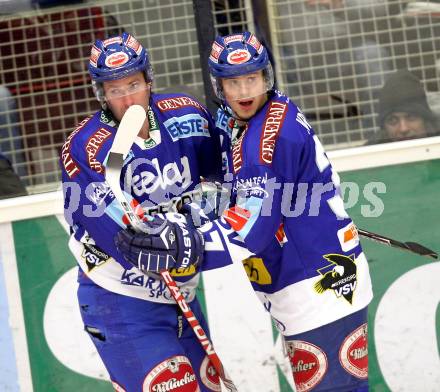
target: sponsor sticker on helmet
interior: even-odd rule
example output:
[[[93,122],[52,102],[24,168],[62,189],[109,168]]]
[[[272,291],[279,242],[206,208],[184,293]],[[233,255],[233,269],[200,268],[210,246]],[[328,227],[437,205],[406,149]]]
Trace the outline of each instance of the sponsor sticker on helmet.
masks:
[[[143,48],[142,47],[138,40],[131,35],[129,35],[127,40],[126,43],[127,47],[132,48],[130,49],[134,50],[139,56]]]
[[[98,58],[102,52],[100,49],[98,49],[94,44],[91,50],[90,60],[90,64],[95,67],[97,67]]]
[[[210,60],[216,63],[218,63],[218,60],[224,48],[224,47],[220,45],[216,42],[214,42],[212,46],[212,48],[210,56]]]
[[[367,324],[365,323],[355,330],[349,335],[346,337],[340,348],[339,355],[339,359],[342,366],[345,370],[354,376],[361,379],[366,379],[368,376],[368,343]]]
[[[105,61],[105,65],[110,68],[115,68],[119,67],[123,65],[129,61],[129,57],[126,53],[120,52],[116,52],[118,53],[114,53],[107,57]]]
[[[326,355],[322,349],[306,341],[295,340],[287,342],[288,353],[293,372],[296,389],[297,392],[305,392],[312,389],[321,382],[327,371],[328,367],[328,361]]]
[[[175,392],[194,392],[198,390],[198,385],[194,371],[187,357],[183,356],[175,356],[160,363],[148,373],[143,382],[143,392],[166,392],[170,391]]]
[[[205,386],[211,390],[216,392],[220,392],[221,388],[219,376],[216,370],[212,364],[208,357],[205,357],[200,367],[200,376],[202,381]]]
[[[262,45],[255,35],[251,34],[248,40],[247,39],[247,43],[253,47],[260,55],[263,50],[263,46]]]
[[[236,34],[225,37],[224,40],[225,44],[229,44],[230,42],[241,41],[243,40],[243,34]]]
[[[230,64],[241,64],[246,62],[251,58],[251,54],[247,50],[241,49],[237,49],[228,54],[227,58],[227,62]]]
[[[107,39],[103,41],[103,46],[106,47],[112,44],[117,43],[122,43],[122,38],[119,36],[115,36],[117,37],[112,37]]]

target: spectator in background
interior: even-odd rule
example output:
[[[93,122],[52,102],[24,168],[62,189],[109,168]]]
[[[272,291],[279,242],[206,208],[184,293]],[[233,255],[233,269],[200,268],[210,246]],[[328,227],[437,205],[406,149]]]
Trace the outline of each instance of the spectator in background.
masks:
[[[14,171],[9,160],[5,156],[0,153],[0,199],[3,199],[11,197],[27,195],[26,189],[19,177]]]
[[[399,70],[389,76],[379,94],[378,119],[380,130],[372,143],[381,143],[389,141],[395,141],[425,137],[431,136],[439,132],[439,125],[438,120],[429,106],[426,93],[420,80],[408,70]]]
[[[373,131],[376,109],[373,104],[387,74],[391,71],[390,52],[378,42],[377,30],[382,29],[387,11],[387,5],[381,0],[305,0],[289,2],[289,8],[286,14],[279,15],[277,19],[280,31],[278,43],[282,61],[277,65],[287,83],[287,93],[303,107],[307,108],[307,117],[316,120],[334,120],[316,124],[317,133],[324,136],[329,132],[350,130],[348,138],[341,132],[335,140],[324,137],[324,143],[351,141],[355,136],[354,130]]]

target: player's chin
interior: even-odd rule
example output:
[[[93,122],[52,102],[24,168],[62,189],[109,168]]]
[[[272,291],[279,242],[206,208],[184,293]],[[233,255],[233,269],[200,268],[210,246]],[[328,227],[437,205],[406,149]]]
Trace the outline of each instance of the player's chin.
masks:
[[[255,112],[256,111],[250,112],[236,111],[236,116],[237,114],[238,119],[246,121],[251,119],[254,116]]]

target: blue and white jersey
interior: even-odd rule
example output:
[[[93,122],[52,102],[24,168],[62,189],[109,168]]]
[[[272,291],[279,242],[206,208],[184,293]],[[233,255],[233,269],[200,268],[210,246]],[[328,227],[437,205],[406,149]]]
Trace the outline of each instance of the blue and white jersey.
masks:
[[[80,282],[89,280],[112,292],[156,302],[175,303],[158,274],[145,274],[125,261],[114,245],[113,238],[119,230],[126,228],[122,210],[105,180],[106,160],[117,129],[117,124],[108,111],[99,111],[94,115],[83,120],[67,139],[62,148],[61,159],[63,190],[65,201],[65,217],[73,232],[69,245],[81,268]],[[191,201],[200,194],[200,177],[218,179],[221,173],[221,158],[219,141],[213,132],[215,126],[209,112],[197,101],[183,94],[151,94],[147,116],[150,127],[150,138],[145,140],[138,137],[126,158],[121,173],[121,186],[133,206],[141,205],[147,214],[166,213],[172,218],[177,205]],[[198,281],[198,272],[193,266],[188,269],[170,271],[181,286],[182,292],[190,302],[193,298]]]
[[[222,250],[227,249],[231,257],[230,261],[241,259],[255,291],[278,324],[280,331],[287,336],[313,329],[336,320],[365,307],[373,299],[367,261],[362,250],[356,228],[346,212],[340,195],[338,174],[333,170],[321,144],[304,115],[297,106],[281,93],[275,93],[246,125],[234,140],[237,129],[228,111],[219,109],[216,126],[220,129],[223,146],[223,167],[229,174],[230,182],[224,185],[232,190],[232,206],[224,213],[222,218],[204,227],[206,246],[205,269],[219,267]]]

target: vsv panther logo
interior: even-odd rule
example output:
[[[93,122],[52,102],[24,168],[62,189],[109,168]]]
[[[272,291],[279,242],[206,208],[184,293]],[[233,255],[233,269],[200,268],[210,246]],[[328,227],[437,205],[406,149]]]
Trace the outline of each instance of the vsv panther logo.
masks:
[[[168,163],[161,167],[157,158],[146,161],[150,164],[145,165],[146,160],[142,159],[137,159],[131,164],[132,170],[138,167],[141,171],[135,174],[132,178],[132,183],[133,191],[136,196],[141,196],[145,194],[151,195],[157,191],[168,192],[175,195],[179,195],[192,184],[189,161],[187,157],[183,156],[181,159],[181,170],[177,162],[172,162]]]
[[[357,286],[357,267],[355,263],[355,255],[346,256],[339,254],[328,254],[323,256],[329,263],[326,267],[320,268],[318,271],[322,277],[314,284],[314,288],[317,293],[321,294],[327,290],[333,290],[335,294],[338,298],[342,296],[347,301],[352,305],[353,294]]]

